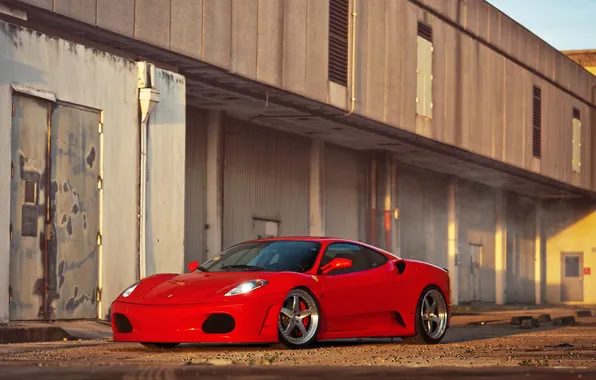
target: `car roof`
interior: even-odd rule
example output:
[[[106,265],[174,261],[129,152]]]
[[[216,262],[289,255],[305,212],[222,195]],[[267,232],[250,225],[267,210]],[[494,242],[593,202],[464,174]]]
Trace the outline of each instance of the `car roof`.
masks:
[[[279,241],[302,241],[317,242],[324,243],[322,242],[331,243],[335,242],[344,243],[348,243],[357,244],[389,255],[394,257],[398,257],[397,255],[375,246],[361,241],[343,238],[332,237],[316,236],[287,236],[283,237],[279,237],[267,238],[255,239],[244,242],[256,242]]]
[[[340,241],[344,242],[361,243],[354,240],[338,238],[334,237],[314,236],[286,236],[282,237],[264,238],[249,240],[249,242],[254,242],[277,241],[313,241],[317,242],[330,241]]]

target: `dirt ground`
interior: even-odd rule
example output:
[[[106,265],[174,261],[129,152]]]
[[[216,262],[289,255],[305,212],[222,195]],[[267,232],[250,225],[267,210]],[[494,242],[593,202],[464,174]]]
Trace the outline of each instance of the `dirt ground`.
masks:
[[[106,365],[117,364],[140,365],[157,364],[161,365],[206,364],[218,366],[231,364],[261,366],[327,366],[436,367],[497,367],[583,368],[596,369],[596,317],[576,317],[577,324],[572,326],[556,326],[551,322],[541,323],[540,327],[528,330],[509,324],[513,315],[537,315],[549,312],[552,317],[574,315],[576,310],[558,309],[472,313],[453,317],[452,326],[442,344],[434,346],[409,346],[401,344],[400,340],[365,340],[321,343],[308,350],[289,350],[279,346],[219,346],[185,345],[169,350],[152,350],[137,344],[115,343],[108,339],[84,340],[50,343],[37,343],[0,345],[0,366],[31,365],[53,366],[76,365]]]

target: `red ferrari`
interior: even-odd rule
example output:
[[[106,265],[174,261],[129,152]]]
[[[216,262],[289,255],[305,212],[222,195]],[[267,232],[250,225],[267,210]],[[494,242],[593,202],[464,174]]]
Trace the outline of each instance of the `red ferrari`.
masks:
[[[405,342],[417,344],[437,344],[442,340],[449,326],[451,313],[449,276],[446,270],[425,262],[402,259],[373,246],[345,239],[304,237],[253,240],[235,245],[200,266],[195,262],[189,264],[190,274],[158,274],[147,277],[127,288],[112,304],[111,321],[115,342],[139,342],[148,347],[171,348],[183,343],[281,343],[291,348],[304,348],[320,340],[374,337],[401,337]]]

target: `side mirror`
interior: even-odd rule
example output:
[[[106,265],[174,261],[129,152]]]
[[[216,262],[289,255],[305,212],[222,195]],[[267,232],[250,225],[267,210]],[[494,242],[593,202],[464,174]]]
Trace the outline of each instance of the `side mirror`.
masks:
[[[327,264],[321,267],[321,270],[322,274],[327,274],[332,271],[334,270],[353,267],[352,266],[352,260],[344,258],[336,258]]]
[[[198,261],[193,261],[188,264],[188,269],[191,273],[196,271],[200,265],[199,265]]]

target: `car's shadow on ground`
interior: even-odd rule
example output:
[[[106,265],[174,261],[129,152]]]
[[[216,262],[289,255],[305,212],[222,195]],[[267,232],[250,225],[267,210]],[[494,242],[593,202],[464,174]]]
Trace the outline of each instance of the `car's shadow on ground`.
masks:
[[[551,331],[567,327],[568,326],[555,325],[552,321],[541,323],[538,328],[524,329],[508,321],[487,319],[451,326],[441,344],[453,344],[502,338],[531,333]],[[141,346],[135,347],[127,347],[122,350],[131,352],[158,351],[194,352],[198,350],[204,350],[214,353],[220,352],[227,353],[253,351],[273,351],[286,350],[285,346],[278,344],[184,344],[172,349],[161,349],[149,348]],[[367,338],[362,339],[334,340],[318,342],[308,349],[315,349],[349,347],[376,344],[404,344],[400,338]],[[596,318],[590,318],[583,321],[578,321],[572,326],[581,327],[596,327]]]

